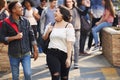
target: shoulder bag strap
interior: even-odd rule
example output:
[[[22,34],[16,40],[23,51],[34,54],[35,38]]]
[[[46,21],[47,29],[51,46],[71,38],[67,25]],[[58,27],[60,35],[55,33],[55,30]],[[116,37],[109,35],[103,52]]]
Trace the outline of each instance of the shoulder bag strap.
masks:
[[[66,29],[69,23],[67,23],[65,27]]]
[[[18,30],[18,28],[16,24],[11,22],[9,18],[7,18],[3,20],[8,23],[16,32],[16,33],[20,32]]]
[[[52,22],[51,25],[52,26],[54,27],[55,23],[56,22]],[[49,37],[50,35],[52,31],[49,33]]]

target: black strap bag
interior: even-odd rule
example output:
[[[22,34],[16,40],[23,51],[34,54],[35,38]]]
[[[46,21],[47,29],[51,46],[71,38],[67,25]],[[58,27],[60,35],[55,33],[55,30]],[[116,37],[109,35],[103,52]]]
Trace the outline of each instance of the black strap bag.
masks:
[[[46,54],[48,50],[48,46],[50,41],[49,35],[50,37],[51,32],[50,32],[47,40],[43,40],[42,38],[41,48],[42,46],[42,51]],[[54,28],[55,22],[54,22],[50,24],[52,25],[50,26],[53,26]]]
[[[91,26],[89,22],[85,19],[83,15],[80,16],[81,20],[81,29],[82,31],[89,32],[91,30]]]

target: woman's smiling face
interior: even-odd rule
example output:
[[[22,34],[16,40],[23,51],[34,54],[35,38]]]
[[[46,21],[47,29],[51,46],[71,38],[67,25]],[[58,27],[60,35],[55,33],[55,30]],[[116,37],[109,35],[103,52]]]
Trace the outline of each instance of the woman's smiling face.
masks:
[[[62,15],[60,12],[60,9],[58,8],[57,7],[55,13],[54,11],[55,20],[58,21],[58,22],[63,20]]]

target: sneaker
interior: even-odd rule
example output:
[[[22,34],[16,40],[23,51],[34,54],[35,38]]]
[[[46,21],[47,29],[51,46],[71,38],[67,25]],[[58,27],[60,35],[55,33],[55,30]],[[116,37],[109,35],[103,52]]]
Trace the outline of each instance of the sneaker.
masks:
[[[94,43],[90,46],[95,46],[95,43]]]
[[[79,67],[78,63],[74,63],[74,69],[78,69]]]
[[[100,46],[99,49],[99,51],[102,51],[102,46]]]
[[[87,48],[85,52],[89,54],[92,52],[91,49],[92,48]]]
[[[80,52],[79,56],[88,56],[91,55],[86,52]]]
[[[91,50],[94,51],[99,51],[99,46],[98,45],[96,46]]]
[[[101,55],[102,53],[102,51],[101,51],[97,50],[99,51],[94,51],[90,54],[93,55]]]
[[[90,51],[90,48],[88,48],[87,47],[86,52]]]

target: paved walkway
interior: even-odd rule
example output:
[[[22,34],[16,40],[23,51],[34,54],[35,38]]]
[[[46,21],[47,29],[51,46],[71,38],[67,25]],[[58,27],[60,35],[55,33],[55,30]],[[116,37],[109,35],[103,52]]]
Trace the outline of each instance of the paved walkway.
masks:
[[[103,55],[92,55],[90,56],[80,56],[79,59],[79,67],[80,65],[79,69],[73,69],[73,64],[70,71],[70,73],[69,80],[120,80],[120,69],[118,68],[113,67],[104,57]],[[46,58],[45,54],[40,54],[38,59],[35,62],[32,58],[31,60],[32,60],[31,64],[32,62],[32,80],[51,80],[50,78],[50,74],[48,68],[46,67],[46,63],[45,58]],[[6,74],[0,77],[0,80],[11,80],[11,73],[7,73],[9,74]],[[21,70],[20,74],[21,80],[22,80],[23,76],[22,69],[22,67],[20,67],[20,72]]]
[[[120,69],[119,67],[115,67],[110,64],[105,58],[103,55],[101,55],[97,54],[99,55],[84,56],[80,56],[79,59],[79,69],[73,69],[73,63],[70,70],[69,80],[120,80]],[[50,78],[50,74],[48,68],[46,67],[46,63],[45,58],[46,58],[45,54],[40,54],[38,59],[35,62],[32,58],[31,60],[32,74],[32,80],[51,80]],[[5,72],[0,72],[0,80],[12,80],[12,77],[10,72],[3,73]],[[20,67],[20,80],[23,80],[23,76],[22,67]],[[115,5],[116,3],[116,5],[120,3],[116,2]]]
[[[102,52],[94,52],[94,53],[92,52],[90,56],[79,56],[79,68],[77,69],[73,69],[73,63],[75,62],[72,62],[72,65],[70,71],[69,80],[120,80],[120,68],[112,66],[106,59],[102,54],[99,54]],[[43,54],[39,54],[39,58],[35,61],[32,59],[31,58],[32,76],[32,80],[51,80],[49,71],[46,65],[46,55],[42,53]],[[0,73],[0,80],[12,80],[12,78],[11,73],[8,72],[4,74],[2,73]],[[22,67],[20,67],[20,80],[23,80],[23,76]]]
[[[69,80],[120,80],[120,68],[112,66],[106,59],[102,54],[99,54],[102,52],[94,52],[94,53],[92,52],[90,56],[79,56],[79,68],[77,69],[73,69],[73,63],[75,62],[72,62],[72,65],[70,71]],[[43,54],[39,54],[39,58],[35,61],[32,59],[31,58],[32,76],[32,80],[51,80],[49,71],[46,65],[46,55],[42,53]],[[12,80],[12,77],[10,72],[8,72],[4,74],[2,73],[0,73],[0,80]],[[22,67],[20,67],[20,80],[23,80],[23,76]]]

